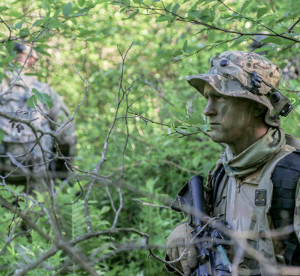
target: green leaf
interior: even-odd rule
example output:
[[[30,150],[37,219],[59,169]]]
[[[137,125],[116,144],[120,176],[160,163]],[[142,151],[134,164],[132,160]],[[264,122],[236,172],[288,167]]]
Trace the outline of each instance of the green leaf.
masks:
[[[167,11],[171,11],[171,8],[173,3],[171,3],[168,5],[167,6],[165,9]]]
[[[252,1],[253,0],[247,0],[249,1],[245,1],[240,11],[241,12],[243,12]]]
[[[36,95],[33,95],[27,99],[27,105],[32,108],[35,108],[34,104],[37,104],[37,99]]]
[[[79,6],[83,6],[85,4],[85,0],[78,0],[78,2]]]
[[[19,18],[25,15],[23,15],[23,14],[19,12],[15,9],[10,9],[10,10],[8,14],[10,16]]]
[[[42,4],[42,8],[45,10],[49,10],[50,8],[51,7],[49,2],[47,1],[43,1]]]
[[[18,30],[19,29],[22,27],[23,21],[24,20],[22,20],[18,22],[15,26]]]
[[[41,47],[39,46],[35,48],[36,51],[44,55],[51,57],[51,55]]]
[[[201,17],[201,12],[198,10],[190,10],[188,14],[188,17],[193,20]]]
[[[258,52],[269,51],[273,51],[274,50],[274,46],[272,45],[266,45],[260,48],[255,49],[253,52],[257,52],[260,53]]]
[[[31,33],[29,29],[27,28],[24,28],[20,29],[20,34],[18,35],[22,36],[26,36],[30,34]]]
[[[176,14],[178,10],[180,7],[181,6],[177,3],[176,3],[172,10],[172,13],[175,14]]]
[[[62,7],[63,16],[64,15],[66,17],[70,14],[72,9],[73,5],[72,3],[68,3],[66,4]]]
[[[235,47],[244,41],[249,39],[249,36],[243,36],[241,37],[237,38],[239,39],[234,40],[234,41],[231,46],[231,47]]]
[[[274,36],[270,36],[265,38],[260,42],[265,43],[271,43],[279,45],[285,44],[289,44],[290,42],[289,40],[281,38],[282,37]]]
[[[5,136],[5,132],[1,129],[0,130],[0,144],[2,142]]]
[[[33,24],[33,26],[37,26],[44,22],[44,20],[36,20]]]
[[[268,12],[268,9],[265,7],[261,8],[259,8],[257,12],[257,18],[261,18],[262,16]]]
[[[38,91],[37,89],[33,88],[32,91],[36,97],[39,101],[45,104],[51,109],[53,104],[52,99],[48,94],[44,93]]]
[[[0,12],[2,12],[10,8],[7,7],[5,6],[1,7],[0,8]]]
[[[183,49],[183,51],[186,52],[188,43],[187,40],[184,42]]]
[[[159,17],[156,19],[156,23],[157,22],[172,21],[174,19],[168,16],[163,15]]]
[[[126,20],[134,18],[139,12],[139,9],[136,9],[128,18],[124,18],[121,20]]]
[[[171,110],[181,114],[185,116],[186,115],[186,111],[184,109],[174,106],[173,106],[169,108]]]
[[[198,166],[200,163],[202,159],[201,155],[198,154],[193,158],[192,163],[194,167],[198,167]]]

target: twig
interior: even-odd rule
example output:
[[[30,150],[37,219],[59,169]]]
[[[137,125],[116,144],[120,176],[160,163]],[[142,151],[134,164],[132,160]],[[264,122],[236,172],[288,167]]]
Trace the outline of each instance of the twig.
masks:
[[[298,20],[288,29],[288,33],[291,33],[294,27],[300,22],[300,18],[298,18]]]
[[[169,209],[172,209],[168,206],[162,205],[158,205],[142,201],[142,200],[135,198],[132,199],[132,200],[140,203],[145,206],[155,207],[165,209],[171,210]]]

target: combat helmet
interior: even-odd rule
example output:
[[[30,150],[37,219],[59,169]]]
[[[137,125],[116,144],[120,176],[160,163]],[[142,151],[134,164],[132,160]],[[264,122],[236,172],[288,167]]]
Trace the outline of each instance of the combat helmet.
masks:
[[[202,95],[204,92],[204,87],[206,82],[213,87],[216,91],[222,95],[249,99],[257,102],[267,107],[268,111],[265,117],[265,121],[268,125],[277,127],[280,126],[280,121],[279,116],[287,116],[293,108],[290,102],[278,89],[281,78],[281,72],[278,66],[274,65],[270,60],[258,54],[252,52],[234,51],[227,51],[211,59],[211,67],[208,73],[189,76],[186,78],[190,85],[197,89]]]

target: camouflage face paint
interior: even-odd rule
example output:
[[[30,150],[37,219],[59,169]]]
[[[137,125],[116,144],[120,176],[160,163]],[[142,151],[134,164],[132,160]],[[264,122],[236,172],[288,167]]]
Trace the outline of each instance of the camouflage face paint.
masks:
[[[252,101],[241,98],[223,96],[213,89],[210,85],[205,84],[204,94],[208,101],[204,112],[205,116],[209,117],[211,133],[212,139],[216,142],[225,143],[230,147],[234,154],[238,154],[256,141],[267,132],[267,126],[263,125],[261,117],[255,116],[255,111],[256,103]],[[263,131],[259,131],[261,127]]]

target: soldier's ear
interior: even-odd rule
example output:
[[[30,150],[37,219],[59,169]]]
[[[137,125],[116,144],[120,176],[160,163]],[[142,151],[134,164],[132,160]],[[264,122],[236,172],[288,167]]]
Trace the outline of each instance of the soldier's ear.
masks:
[[[267,111],[267,107],[264,106],[264,105],[257,103],[255,103],[254,110],[254,116],[256,117],[260,117]]]

